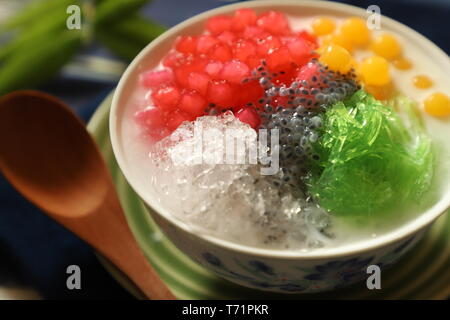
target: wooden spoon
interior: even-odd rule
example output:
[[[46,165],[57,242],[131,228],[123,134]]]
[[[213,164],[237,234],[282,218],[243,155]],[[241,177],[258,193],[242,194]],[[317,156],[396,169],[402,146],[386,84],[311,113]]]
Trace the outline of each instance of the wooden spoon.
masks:
[[[143,255],[134,238],[127,224],[111,178],[103,159],[95,143],[80,120],[64,103],[49,95],[34,91],[18,91],[7,95],[0,99],[0,169],[13,186],[27,198],[54,219],[80,237],[105,256],[127,275],[146,296],[152,299],[175,299],[175,298]]]

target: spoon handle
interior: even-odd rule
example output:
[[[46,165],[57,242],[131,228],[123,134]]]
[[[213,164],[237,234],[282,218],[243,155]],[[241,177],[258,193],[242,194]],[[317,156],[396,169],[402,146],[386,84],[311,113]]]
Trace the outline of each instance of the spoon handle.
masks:
[[[63,225],[70,229],[101,253],[113,263],[132,280],[137,287],[150,299],[155,300],[175,300],[176,298],[171,292],[148,261],[136,242],[132,233],[129,228],[115,191],[111,186],[105,196],[104,201],[96,210],[76,219],[69,217],[53,217]]]
[[[153,300],[176,300],[176,298],[170,291],[151,265],[134,240],[133,242],[122,248],[124,251],[120,260],[114,262],[119,268],[124,271],[140,290],[149,298]],[[124,255],[127,259],[123,259]]]

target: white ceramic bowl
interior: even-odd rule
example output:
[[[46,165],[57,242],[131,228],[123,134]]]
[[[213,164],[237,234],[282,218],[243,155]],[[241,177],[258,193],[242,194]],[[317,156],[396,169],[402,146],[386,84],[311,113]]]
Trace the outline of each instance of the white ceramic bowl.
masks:
[[[229,5],[197,15],[170,29],[147,46],[132,62],[122,77],[113,98],[110,120],[111,139],[115,156],[122,172],[131,186],[144,202],[153,218],[174,244],[191,258],[224,278],[245,286],[266,290],[293,293],[323,291],[348,285],[367,276],[366,270],[368,265],[375,264],[385,266],[394,262],[416,243],[427,227],[450,207],[450,182],[446,182],[445,191],[431,208],[413,220],[386,234],[366,240],[337,247],[308,252],[273,250],[250,247],[222,240],[211,236],[194,233],[189,226],[175,218],[156,198],[155,194],[138,183],[138,177],[133,175],[125,156],[128,141],[119,134],[121,122],[127,100],[135,85],[140,72],[156,66],[172,46],[175,39],[180,35],[202,33],[206,19],[217,14],[229,14],[241,7],[249,7],[259,12],[275,9],[293,15],[327,15],[339,17],[356,16],[366,18],[368,14],[362,9],[333,2],[319,1],[253,1]],[[411,29],[389,18],[382,17],[382,28],[398,35],[431,60],[435,67],[445,70],[446,74],[450,74],[450,64],[448,56],[427,39]],[[426,117],[426,124],[432,136],[448,137],[450,130],[450,123]],[[450,151],[450,138],[441,147]]]

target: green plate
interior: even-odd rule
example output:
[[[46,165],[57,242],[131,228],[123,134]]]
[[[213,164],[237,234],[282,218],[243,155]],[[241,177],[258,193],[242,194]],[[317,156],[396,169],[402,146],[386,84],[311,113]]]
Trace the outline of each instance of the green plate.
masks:
[[[418,245],[397,263],[388,270],[383,270],[381,286],[382,290],[368,290],[363,282],[344,289],[323,293],[296,295],[288,295],[269,293],[245,288],[221,279],[191,260],[174,246],[164,235],[146,211],[138,197],[127,183],[116,163],[110,143],[108,124],[112,93],[100,106],[89,123],[88,128],[97,142],[109,167],[130,227],[145,255],[178,299],[247,299],[251,298],[262,299],[446,299],[450,296],[450,216],[447,212],[437,221],[433,225]],[[128,290],[137,297],[141,297],[137,289],[128,281],[126,277],[106,260],[101,259],[108,271]]]

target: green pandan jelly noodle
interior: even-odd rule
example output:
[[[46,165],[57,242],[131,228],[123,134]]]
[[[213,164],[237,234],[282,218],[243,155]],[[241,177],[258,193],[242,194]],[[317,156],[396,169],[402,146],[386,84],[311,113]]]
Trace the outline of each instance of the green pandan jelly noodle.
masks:
[[[338,215],[377,215],[413,203],[418,203],[430,188],[434,169],[434,158],[432,145],[415,111],[414,102],[405,97],[398,97],[386,106],[361,89],[345,101],[336,102],[323,116],[324,124],[321,137],[314,146],[320,158],[315,169],[308,182],[310,192],[324,208]],[[394,108],[408,116],[406,121],[401,120]]]

